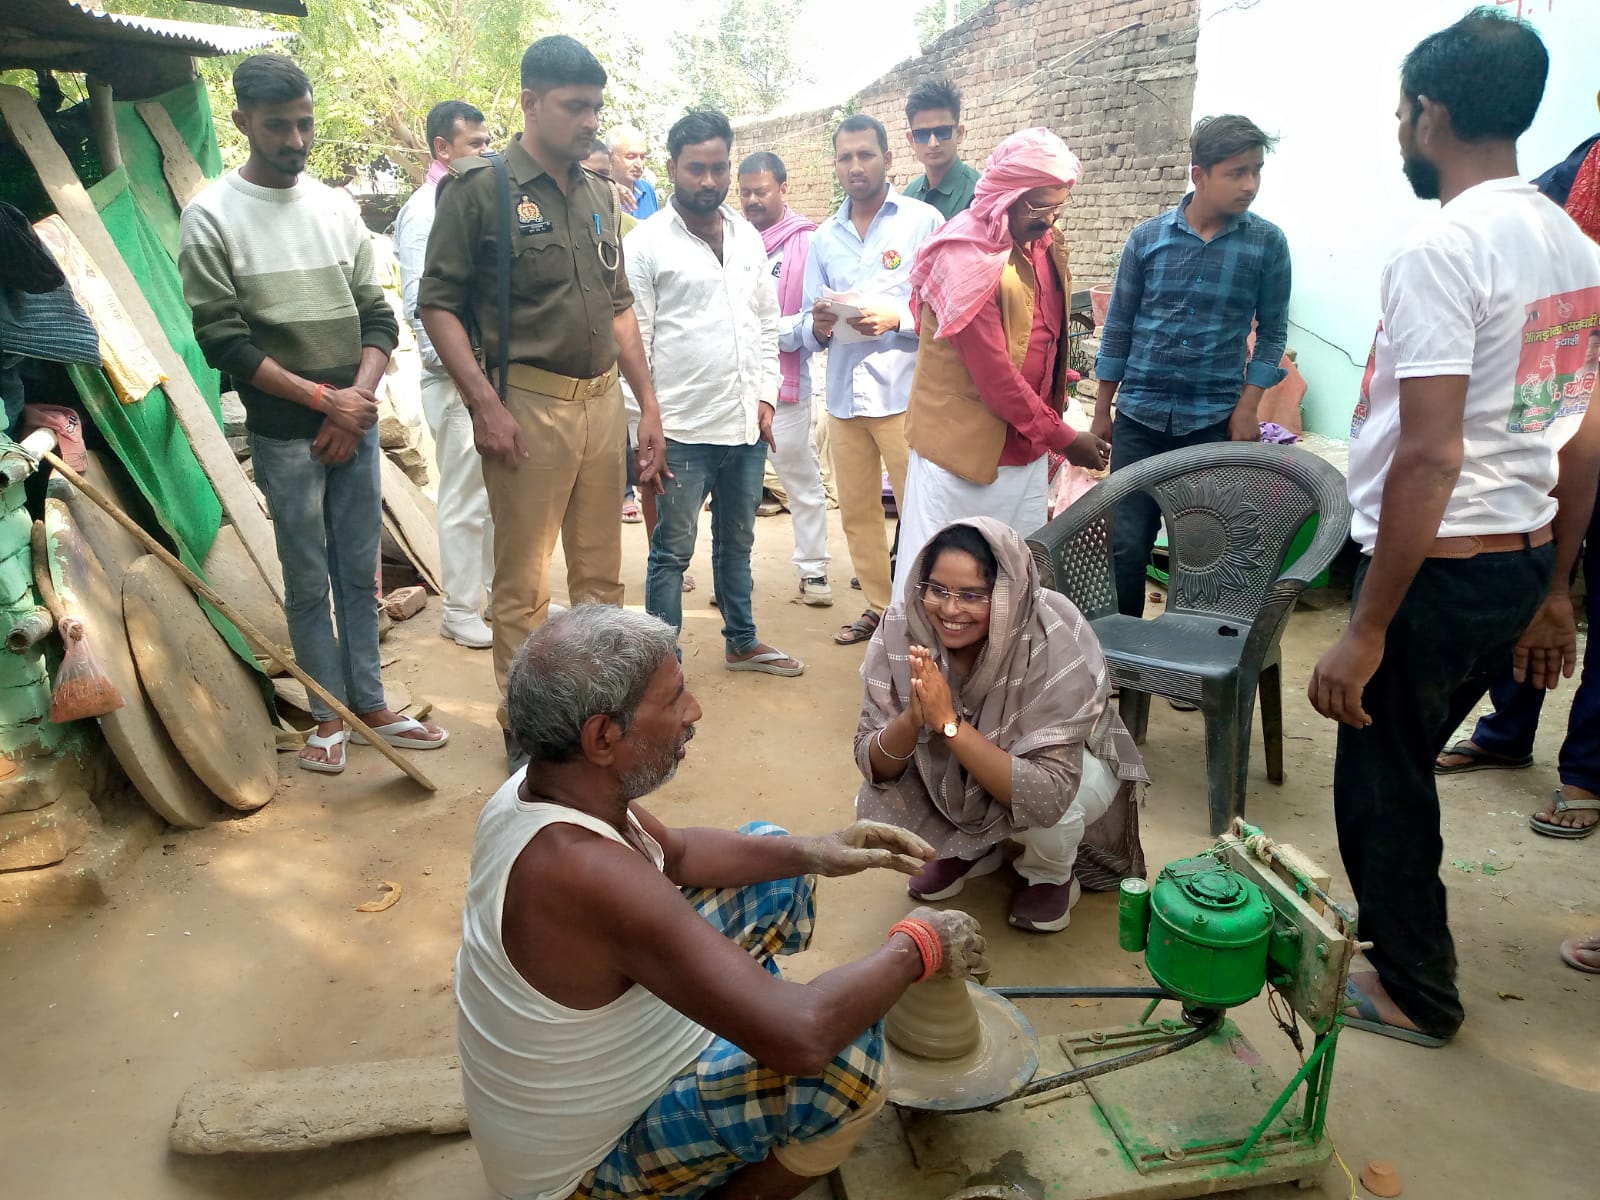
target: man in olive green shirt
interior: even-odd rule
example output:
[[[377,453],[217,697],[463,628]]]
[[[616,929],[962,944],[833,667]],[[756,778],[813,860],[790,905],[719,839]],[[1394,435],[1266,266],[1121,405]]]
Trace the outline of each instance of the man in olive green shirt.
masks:
[[[493,659],[501,694],[500,723],[508,726],[503,694],[511,661],[528,634],[546,619],[550,600],[549,569],[558,535],[564,547],[569,600],[623,603],[617,500],[625,488],[627,436],[618,367],[639,402],[638,473],[642,488],[657,488],[666,457],[659,413],[622,260],[619,204],[610,183],[583,168],[597,130],[607,72],[587,49],[569,36],[551,36],[530,45],[521,64],[523,131],[509,143],[505,156],[511,192],[510,319],[504,401],[476,355],[463,318],[471,319],[482,345],[482,362],[494,373],[499,359],[497,174],[490,158],[458,159],[441,185],[417,300],[418,315],[470,411],[494,524]],[[507,751],[513,772],[527,760],[506,733]]]
[[[957,157],[965,131],[960,122],[960,92],[949,80],[925,80],[913,89],[905,106],[908,123],[907,140],[924,172],[905,187],[902,194],[932,205],[948,220],[970,207],[980,173]]]

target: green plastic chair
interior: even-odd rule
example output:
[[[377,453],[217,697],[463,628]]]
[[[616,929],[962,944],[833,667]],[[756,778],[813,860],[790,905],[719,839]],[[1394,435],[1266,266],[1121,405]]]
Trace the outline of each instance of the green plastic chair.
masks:
[[[1144,741],[1151,694],[1194,703],[1205,715],[1210,831],[1219,836],[1245,808],[1245,785],[1255,699],[1259,690],[1268,778],[1275,784],[1283,781],[1280,638],[1300,592],[1332,562],[1348,540],[1350,513],[1344,478],[1334,466],[1295,446],[1224,442],[1165,453],[1115,472],[1027,540],[1044,584],[1070,598],[1091,621],[1105,654],[1109,676],[1121,690],[1120,710],[1136,741]],[[1118,614],[1112,564],[1112,528],[1120,500],[1143,491],[1159,504],[1169,532],[1169,590],[1166,611],[1150,621]],[[1312,515],[1319,519],[1309,546],[1296,558],[1289,553],[1296,537]]]

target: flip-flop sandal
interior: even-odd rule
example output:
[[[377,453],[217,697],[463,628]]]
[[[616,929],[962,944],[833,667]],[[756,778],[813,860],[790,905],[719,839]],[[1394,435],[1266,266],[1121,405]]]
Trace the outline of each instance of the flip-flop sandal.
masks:
[[[1399,1041],[1428,1048],[1437,1048],[1445,1045],[1448,1039],[1393,1025],[1382,1020],[1373,1001],[1352,982],[1347,981],[1344,996],[1347,1007],[1354,1007],[1358,1015],[1353,1017],[1346,1015],[1341,1018],[1347,1027],[1372,1033]]]
[[[640,504],[636,501],[630,500],[623,503],[621,507],[621,523],[642,523],[643,519]]]
[[[313,732],[305,736],[305,746],[329,752],[339,749],[338,761],[321,761],[308,759],[302,756],[298,757],[298,764],[301,769],[313,772],[334,775],[342,773],[346,765],[344,747],[346,739],[346,731],[342,729],[328,735],[319,735]]]
[[[1543,820],[1535,813],[1529,817],[1529,826],[1535,832],[1548,837],[1570,840],[1586,839],[1600,829],[1600,819],[1582,827],[1565,826]],[[1557,788],[1552,797],[1554,815],[1583,811],[1600,812],[1600,799],[1588,798],[1573,800],[1564,799]]]
[[[1600,974],[1600,968],[1588,965],[1577,958],[1577,951],[1582,950],[1600,954],[1600,936],[1569,938],[1561,944],[1560,950],[1562,961],[1571,968],[1585,973]]]
[[[804,664],[777,650],[768,650],[746,659],[736,660],[725,660],[725,668],[730,671],[741,672],[757,672],[786,677],[795,677],[803,674]],[[794,666],[778,666],[779,663],[794,662]]]
[[[685,593],[693,592],[696,588],[696,584],[692,575],[685,573],[682,578],[681,591]]]
[[[404,717],[399,721],[371,727],[373,733],[390,746],[400,749],[413,750],[435,750],[444,747],[449,740],[448,731],[440,730],[442,737],[426,740],[404,735],[417,731],[426,731],[427,726],[412,718]],[[370,742],[358,731],[349,731],[350,741],[364,745]]]
[[[1467,773],[1486,770],[1516,770],[1531,767],[1534,760],[1532,754],[1521,756],[1505,756],[1484,750],[1463,739],[1441,753],[1435,760],[1434,775],[1441,776]],[[1448,756],[1453,756],[1468,759],[1465,763],[1449,765],[1443,764],[1438,760]]]
[[[833,639],[837,645],[853,645],[869,640],[875,633],[881,620],[880,615],[870,610],[866,610],[859,617],[836,632]]]

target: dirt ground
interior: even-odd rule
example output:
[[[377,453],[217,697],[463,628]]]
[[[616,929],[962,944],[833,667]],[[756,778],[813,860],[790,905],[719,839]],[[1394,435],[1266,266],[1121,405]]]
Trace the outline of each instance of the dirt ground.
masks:
[[[281,792],[268,808],[193,832],[171,831],[122,879],[116,901],[99,911],[0,913],[0,1152],[6,1196],[157,1198],[488,1198],[469,1139],[419,1136],[287,1156],[179,1158],[165,1142],[178,1098],[192,1082],[259,1070],[446,1053],[454,1049],[452,966],[475,816],[504,775],[488,656],[440,641],[433,606],[393,634],[397,676],[430,701],[453,735],[449,748],[418,760],[441,786],[431,797],[407,784],[372,750],[355,748],[345,776],[330,780],[295,770],[286,758]],[[1595,1137],[1600,1125],[1600,981],[1563,967],[1555,952],[1561,938],[1600,926],[1600,841],[1564,843],[1533,836],[1525,820],[1549,787],[1570,691],[1550,705],[1532,771],[1472,774],[1443,784],[1445,859],[1469,1021],[1454,1045],[1433,1052],[1350,1031],[1339,1048],[1331,1129],[1351,1170],[1376,1157],[1395,1162],[1412,1200],[1576,1200],[1597,1195]],[[670,823],[731,826],[758,816],[813,833],[847,822],[857,781],[849,749],[859,701],[859,651],[832,646],[828,634],[858,610],[834,513],[836,607],[820,611],[795,604],[788,517],[759,521],[756,611],[763,637],[807,662],[805,677],[789,680],[720,670],[719,616],[710,606],[709,532],[703,532],[684,620],[685,668],[706,715],[680,776],[649,803]],[[1343,602],[1323,594],[1301,609],[1284,640],[1287,783],[1268,784],[1258,748],[1250,767],[1248,817],[1329,865],[1342,889],[1331,811],[1332,727],[1309,710],[1302,689],[1316,656],[1341,627]],[[1135,959],[1115,946],[1115,897],[1086,895],[1069,930],[1049,938],[1021,935],[1004,924],[1009,871],[976,882],[961,899],[987,926],[998,985],[1141,982]],[[1142,819],[1151,870],[1207,846],[1201,720],[1156,703],[1145,753],[1153,783]],[[816,948],[792,962],[802,979],[871,947],[909,904],[897,877],[882,875],[823,883]],[[1258,1001],[1232,1014],[1280,1074],[1293,1073],[1294,1053]],[[1133,1018],[1113,1008],[1035,1012],[1044,1028],[1109,1024]],[[629,600],[642,597],[644,533],[624,527]],[[1257,1190],[1250,1197],[1351,1195],[1342,1171],[1332,1165],[1320,1191]],[[403,883],[403,900],[378,915],[354,912],[387,879]],[[1503,873],[1460,869],[1489,861]]]

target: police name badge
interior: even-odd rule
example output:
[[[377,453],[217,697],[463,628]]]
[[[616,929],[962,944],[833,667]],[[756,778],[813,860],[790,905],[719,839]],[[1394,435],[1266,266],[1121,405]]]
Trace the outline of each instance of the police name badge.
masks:
[[[551,232],[553,225],[544,218],[538,205],[524,195],[517,206],[516,211],[520,234],[528,235]]]

